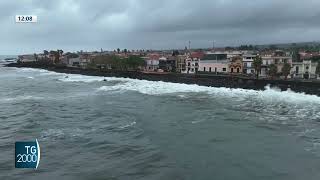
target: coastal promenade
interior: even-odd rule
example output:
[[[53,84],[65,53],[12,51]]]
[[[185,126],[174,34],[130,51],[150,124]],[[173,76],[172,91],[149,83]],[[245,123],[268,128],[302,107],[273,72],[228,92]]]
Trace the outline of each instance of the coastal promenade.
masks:
[[[218,87],[237,88],[259,90],[265,90],[266,86],[275,87],[283,91],[285,91],[289,89],[295,92],[303,93],[320,96],[320,81],[283,80],[255,79],[254,78],[226,75],[218,75],[196,74],[191,75],[171,73],[147,73],[136,71],[129,71],[97,70],[89,69],[73,68],[61,66],[45,65],[41,65],[33,63],[24,63],[20,64],[16,63],[12,63],[5,66],[12,67],[19,67],[38,68],[61,73],[74,74],[78,74],[92,76],[119,77],[136,79],[154,81],[158,81],[178,83],[191,84],[196,84],[201,86]]]

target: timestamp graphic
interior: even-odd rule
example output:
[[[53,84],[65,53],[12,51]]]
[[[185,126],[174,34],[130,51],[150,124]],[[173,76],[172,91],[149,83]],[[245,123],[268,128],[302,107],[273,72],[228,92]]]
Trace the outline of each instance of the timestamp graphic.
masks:
[[[15,18],[15,22],[18,23],[36,23],[38,19],[36,15],[16,15]]]

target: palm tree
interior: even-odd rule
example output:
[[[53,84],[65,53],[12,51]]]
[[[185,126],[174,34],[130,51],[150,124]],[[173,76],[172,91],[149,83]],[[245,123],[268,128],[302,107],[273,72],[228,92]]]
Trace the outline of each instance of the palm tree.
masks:
[[[34,58],[37,62],[38,60],[38,56],[35,52],[34,54]]]
[[[287,80],[287,77],[290,73],[291,69],[291,65],[289,63],[285,63],[282,68],[282,70],[281,70],[283,75],[285,76],[285,80]]]
[[[271,64],[271,66],[270,64],[268,70],[269,68],[268,73],[270,75],[272,79],[277,75],[277,66],[275,64]]]
[[[46,50],[44,50],[43,53],[45,56],[49,55],[49,52]]]
[[[256,78],[258,79],[259,75],[260,70],[261,72],[262,58],[260,56],[256,56],[254,59],[253,64],[253,66],[255,70],[256,74]]]

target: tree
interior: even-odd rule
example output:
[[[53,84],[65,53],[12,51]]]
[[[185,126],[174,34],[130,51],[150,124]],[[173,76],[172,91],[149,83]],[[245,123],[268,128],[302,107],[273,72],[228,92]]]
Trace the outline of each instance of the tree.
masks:
[[[281,70],[283,75],[285,76],[285,81],[287,78],[287,77],[290,73],[291,69],[291,65],[289,63],[285,63],[282,68]]]
[[[292,57],[293,61],[298,62],[301,60],[301,55],[300,57],[299,49],[295,49],[293,52]]]
[[[172,54],[172,56],[178,56],[179,55],[179,51],[178,50],[174,50]]]
[[[271,50],[276,50],[278,47],[275,45],[270,45],[269,48]]]
[[[253,66],[255,70],[256,74],[256,78],[258,79],[260,71],[261,71],[262,59],[260,56],[256,56],[254,59],[253,64]]]
[[[61,56],[63,54],[63,50],[57,50],[57,51]]]
[[[54,63],[59,63],[60,59],[60,55],[61,56],[63,52],[64,51],[60,50],[55,51],[51,50],[50,53],[51,54],[54,56]]]
[[[320,62],[318,62],[316,69],[316,74],[320,75]]]
[[[38,60],[38,56],[35,52],[34,54],[34,57],[37,62]]]
[[[49,52],[46,50],[44,50],[43,53],[45,56],[49,55]]]
[[[119,55],[120,51],[120,48],[117,48],[117,52]]]
[[[126,49],[123,50],[126,55],[128,51],[127,49]]]
[[[269,64],[268,71],[269,76],[271,76],[272,80],[277,74],[277,66],[275,64],[271,64],[270,66]]]

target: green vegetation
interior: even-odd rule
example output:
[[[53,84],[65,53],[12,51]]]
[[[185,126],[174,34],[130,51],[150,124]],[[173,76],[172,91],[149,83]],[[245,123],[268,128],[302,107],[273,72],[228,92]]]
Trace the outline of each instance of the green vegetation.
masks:
[[[253,64],[253,66],[255,70],[256,73],[256,77],[258,80],[259,76],[259,72],[261,71],[262,59],[260,56],[256,56],[254,59]]]
[[[141,57],[137,56],[130,56],[127,58],[121,58],[117,56],[111,55],[100,55],[102,56],[97,56],[93,59],[91,63],[88,64],[88,68],[95,69],[105,69],[120,70],[124,71],[131,70],[137,70],[143,66],[144,66],[144,61]]]
[[[54,63],[56,64],[60,62],[60,57],[63,53],[63,50],[59,50],[59,49],[56,51],[51,50],[50,53],[50,54],[54,55],[55,59],[54,57]]]
[[[65,52],[65,56],[69,59],[70,58],[77,58],[80,56],[78,54],[74,53],[67,52],[66,54]]]
[[[44,49],[43,54],[47,56],[48,54],[49,56],[49,53],[46,49],[45,51]]]
[[[272,65],[269,65],[268,69],[268,73],[271,77],[273,80],[274,78],[277,74],[277,66],[274,64],[270,64]]]
[[[318,62],[316,69],[316,74],[320,75],[320,62]]]
[[[316,62],[320,63],[320,56],[314,56],[311,58],[312,62]]]
[[[285,63],[282,68],[281,70],[283,75],[285,76],[285,79],[287,79],[287,77],[290,73],[291,69],[291,65],[289,63]]]

